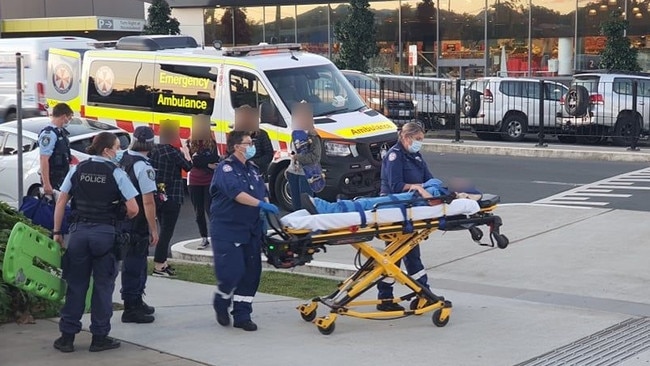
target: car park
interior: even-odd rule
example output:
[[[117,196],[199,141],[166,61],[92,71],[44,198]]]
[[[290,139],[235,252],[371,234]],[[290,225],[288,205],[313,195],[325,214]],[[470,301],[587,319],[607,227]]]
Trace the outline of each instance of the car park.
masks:
[[[17,186],[18,180],[18,153],[19,149],[18,142],[18,130],[17,121],[0,124],[0,201],[4,201],[13,207],[17,208],[19,199]],[[23,162],[23,185],[26,195],[36,196],[41,185],[40,174],[40,156],[38,144],[38,136],[41,130],[50,123],[50,119],[46,117],[36,117],[22,120],[23,132],[22,142]],[[94,136],[104,131],[115,133],[119,138],[121,149],[127,149],[131,139],[129,134],[120,128],[96,121],[80,118],[73,118],[66,129],[68,131],[72,155],[72,165],[87,158],[86,149],[91,143]]]
[[[561,99],[569,89],[560,82],[532,79],[508,77],[486,77],[471,81],[464,91],[461,102],[461,111],[464,117],[463,124],[472,129],[480,139],[503,139],[507,141],[522,141],[526,134],[539,132],[542,118],[545,131],[555,131],[555,115],[562,109]],[[539,110],[543,96],[543,111]]]
[[[557,113],[557,123],[567,136],[583,140],[588,143],[597,143],[602,142],[610,137],[615,145],[624,146],[628,145],[632,142],[632,138],[647,136],[650,132],[650,74],[638,73],[586,73],[574,75],[570,88],[562,100],[563,108]]]
[[[382,114],[394,122],[399,127],[408,122],[417,121],[417,112],[416,103],[408,94],[402,93],[392,90],[382,89],[378,79],[358,71],[352,70],[340,70],[348,81],[349,81],[369,107]]]

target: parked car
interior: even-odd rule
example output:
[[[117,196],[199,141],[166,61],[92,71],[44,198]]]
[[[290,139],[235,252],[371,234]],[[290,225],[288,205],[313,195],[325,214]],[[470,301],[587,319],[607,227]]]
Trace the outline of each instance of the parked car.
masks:
[[[527,133],[535,133],[539,131],[540,121],[543,116],[545,130],[555,130],[555,114],[563,108],[560,103],[562,96],[569,90],[566,86],[558,82],[550,81],[543,81],[544,100],[543,105],[543,115],[540,115],[541,84],[540,80],[508,77],[486,77],[473,80],[466,88],[461,101],[461,112],[465,116],[464,123],[470,127],[480,139],[503,139],[509,141],[522,141]]]
[[[422,121],[426,129],[436,129],[453,128],[455,118],[456,104],[453,100],[454,90],[454,84],[453,80],[443,78],[402,76],[379,74],[372,75],[383,81],[384,90],[388,90],[392,92],[400,93],[413,100],[417,108],[417,112],[418,120]]]
[[[17,121],[0,124],[0,201],[4,201],[16,209],[18,205],[18,190],[17,186],[18,172],[17,156],[19,151]],[[23,185],[26,195],[36,196],[41,185],[40,172],[40,155],[37,141],[39,132],[50,123],[50,119],[46,117],[35,117],[23,120],[23,138],[22,142],[23,160]],[[118,136],[121,148],[126,150],[131,140],[129,133],[117,127],[88,119],[73,118],[70,124],[66,129],[70,133],[69,137],[72,153],[72,164],[76,164],[80,161],[85,160],[88,156],[85,152],[86,148],[91,145],[93,137],[103,131],[113,132]]]
[[[562,100],[564,108],[557,114],[557,123],[569,134],[574,134],[586,142],[595,143],[605,140],[610,136],[615,144],[621,146],[629,145],[633,136],[647,136],[650,132],[650,74],[596,73],[575,74],[570,88]],[[633,90],[636,82],[636,96]]]
[[[399,127],[410,121],[417,121],[417,114],[416,103],[406,94],[388,90],[381,91],[380,84],[377,79],[358,71],[350,70],[340,70],[345,77],[352,85],[368,106],[390,119]]]

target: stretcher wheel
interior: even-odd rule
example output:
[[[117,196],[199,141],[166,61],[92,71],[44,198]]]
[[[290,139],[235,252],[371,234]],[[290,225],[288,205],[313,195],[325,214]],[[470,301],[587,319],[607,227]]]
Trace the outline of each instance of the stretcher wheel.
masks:
[[[475,242],[479,242],[483,237],[483,233],[481,229],[477,227],[472,227],[468,229],[470,233],[472,238]]]
[[[441,318],[443,310],[444,309],[437,309],[433,311],[432,318],[433,324],[437,326],[438,327],[444,327],[449,321],[450,317],[448,316],[443,320]]]
[[[325,335],[329,335],[333,333],[335,329],[335,323],[331,323],[331,324],[325,327],[322,327],[318,326],[318,329],[321,334]]]
[[[509,242],[509,240],[505,235],[501,234],[493,234],[495,240],[499,249],[504,249],[508,246]]]
[[[305,314],[301,312],[300,314],[303,320],[307,322],[311,322],[315,319],[317,315],[317,311],[315,310],[307,314]]]

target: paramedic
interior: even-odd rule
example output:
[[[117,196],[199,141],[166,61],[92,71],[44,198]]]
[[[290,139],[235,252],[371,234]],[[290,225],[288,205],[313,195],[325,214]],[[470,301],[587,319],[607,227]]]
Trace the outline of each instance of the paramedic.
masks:
[[[210,188],[212,199],[210,219],[210,230],[217,283],[213,304],[218,323],[223,326],[230,325],[229,308],[232,302],[233,326],[248,331],[257,331],[257,326],[251,319],[253,297],[258,289],[261,273],[261,262],[262,222],[259,210],[277,215],[278,209],[275,205],[268,203],[268,192],[257,167],[250,160],[255,154],[255,146],[248,131],[235,131],[229,133],[227,139],[227,148],[230,155],[217,166]]]
[[[387,153],[382,162],[380,194],[384,195],[411,191],[415,191],[425,198],[433,196],[423,188],[423,184],[433,177],[419,151],[422,146],[422,142],[424,138],[424,131],[420,125],[410,121],[404,125],[400,131],[398,141]],[[404,258],[404,263],[409,275],[423,286],[428,287],[427,280],[427,275],[421,260],[420,247],[416,245]],[[377,284],[379,299],[393,299],[393,278],[385,278]],[[384,302],[376,306],[379,311],[400,311],[405,310],[401,305],[391,302]]]
[[[123,213],[124,205],[127,217],[132,218],[138,214],[138,206],[135,197],[139,194],[125,172],[116,165],[120,144],[117,136],[109,132],[102,132],[95,136],[87,151],[91,157],[71,169],[60,188],[61,193],[56,205],[54,223],[53,239],[63,246],[61,226],[66,204],[72,199],[72,216],[70,228],[70,236],[65,253],[62,258],[62,277],[67,283],[65,302],[60,312],[59,328],[62,336],[54,342],[54,348],[62,352],[73,352],[75,335],[81,331],[81,318],[84,311],[86,295],[91,275],[94,282],[91,304],[91,326],[92,340],[89,351],[96,352],[120,347],[120,342],[108,336],[111,329],[110,320],[112,316],[112,301],[118,262],[115,255],[116,222]]]
[[[158,234],[154,196],[157,192],[155,172],[146,155],[154,148],[154,132],[149,126],[138,126],[133,133],[133,141],[129,150],[123,153],[119,161],[120,165],[128,175],[130,180],[137,190],[139,194],[136,198],[139,210],[138,215],[133,219],[128,219],[120,222],[120,230],[125,233],[129,233],[129,241],[124,251],[121,278],[122,285],[121,294],[124,304],[124,311],[121,318],[122,323],[136,323],[141,324],[153,322],[155,309],[144,302],[143,298],[147,277],[147,258],[150,246],[156,246],[158,239]]]
[[[68,137],[69,133],[66,129],[73,115],[72,109],[66,103],[59,103],[53,107],[51,120],[51,124],[42,129],[38,137],[38,142],[40,153],[40,165],[43,188],[45,195],[52,195],[54,189],[58,190],[60,187],[69,170],[71,158],[70,143]]]

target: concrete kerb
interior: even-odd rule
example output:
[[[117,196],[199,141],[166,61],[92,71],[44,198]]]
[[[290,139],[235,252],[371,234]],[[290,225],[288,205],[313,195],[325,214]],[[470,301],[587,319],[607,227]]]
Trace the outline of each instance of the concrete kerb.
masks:
[[[475,142],[469,142],[455,143],[448,140],[436,139],[426,139],[421,150],[425,152],[440,153],[473,154],[507,156],[547,158],[567,159],[613,161],[636,162],[650,162],[650,152],[644,150],[636,152],[626,151],[624,147],[616,148],[604,147],[600,150],[590,147],[583,148],[571,146],[561,147],[537,147],[533,145],[525,146],[521,144],[510,146],[493,144],[489,145]]]
[[[321,261],[313,261],[303,266],[295,267],[289,270],[283,269],[277,269],[266,262],[266,257],[262,254],[262,264],[264,270],[276,270],[284,272],[295,273],[323,277],[341,279],[349,277],[356,272],[356,268],[352,265]],[[213,254],[211,249],[201,250],[196,249],[202,240],[200,239],[191,239],[173,244],[171,248],[172,256],[172,261],[176,260],[187,263],[200,263],[213,264]]]

